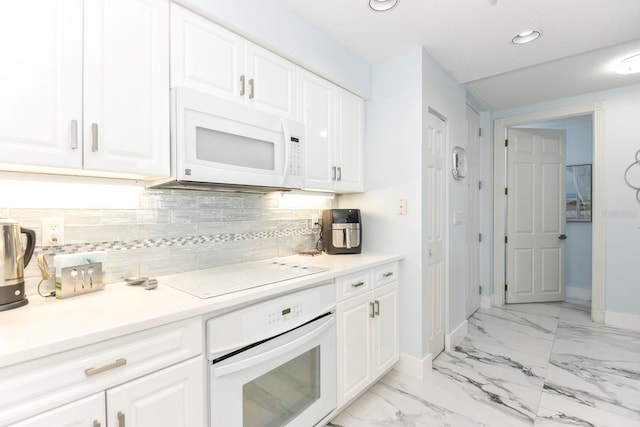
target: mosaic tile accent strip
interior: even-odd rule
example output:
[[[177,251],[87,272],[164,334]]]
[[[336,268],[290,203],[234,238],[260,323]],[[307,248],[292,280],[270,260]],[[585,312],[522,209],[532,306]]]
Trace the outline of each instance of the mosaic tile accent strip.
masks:
[[[266,239],[296,236],[307,236],[315,233],[311,228],[305,229],[274,230],[249,233],[232,233],[209,235],[143,239],[137,239],[129,241],[110,241],[74,244],[69,244],[57,247],[52,247],[42,246],[37,249],[38,253],[46,252],[51,255],[55,255],[82,252],[101,251],[122,251],[149,248],[160,248],[203,244]]]

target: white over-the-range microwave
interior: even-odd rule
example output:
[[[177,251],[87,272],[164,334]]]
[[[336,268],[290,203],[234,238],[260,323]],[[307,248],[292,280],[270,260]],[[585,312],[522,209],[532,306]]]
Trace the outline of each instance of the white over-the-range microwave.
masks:
[[[217,188],[261,191],[299,189],[304,187],[305,128],[303,124],[268,113],[243,104],[220,98],[188,88],[179,87],[171,90],[171,177],[148,182],[147,187],[184,188]]]

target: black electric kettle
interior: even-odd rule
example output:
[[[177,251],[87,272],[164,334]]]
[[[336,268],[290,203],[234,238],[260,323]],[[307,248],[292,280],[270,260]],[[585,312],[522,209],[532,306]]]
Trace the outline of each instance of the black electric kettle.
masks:
[[[0,219],[0,227],[2,234],[0,241],[0,311],[3,311],[19,307],[28,304],[28,300],[25,296],[24,269],[30,261],[35,247],[36,236],[34,230],[21,227],[18,222],[8,219]],[[27,238],[27,246],[23,251],[21,234],[25,234]]]

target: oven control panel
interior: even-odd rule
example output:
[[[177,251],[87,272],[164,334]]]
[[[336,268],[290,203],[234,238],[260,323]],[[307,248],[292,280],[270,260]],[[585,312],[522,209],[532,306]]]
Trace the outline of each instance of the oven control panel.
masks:
[[[277,335],[297,327],[323,314],[334,310],[336,301],[336,291],[334,282],[325,283],[314,287],[295,292],[255,304],[220,316],[207,321],[207,348],[209,360],[213,360],[221,356],[254,343]]]
[[[300,316],[303,312],[303,303],[299,301],[281,309],[276,309],[275,311],[267,313],[267,324],[275,324],[280,323],[289,322],[295,319]]]

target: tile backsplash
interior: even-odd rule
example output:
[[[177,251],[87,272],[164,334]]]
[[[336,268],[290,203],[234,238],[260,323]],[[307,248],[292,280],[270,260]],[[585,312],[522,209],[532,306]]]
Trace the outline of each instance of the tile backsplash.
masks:
[[[314,248],[319,235],[312,230],[311,216],[331,207],[331,200],[309,197],[304,197],[294,203],[278,195],[231,193],[185,190],[145,190],[140,193],[138,209],[104,209],[16,208],[0,205],[0,215],[17,221],[24,227],[36,230],[37,242],[34,257],[25,270],[27,296],[36,294],[41,275],[35,261],[37,255],[44,253],[53,271],[53,258],[56,254],[86,252],[100,250],[107,252],[107,265],[105,283],[117,282],[132,276],[155,276],[185,271],[291,255],[303,250]],[[54,247],[42,246],[42,221],[44,217],[64,217],[64,245]],[[53,279],[41,285],[43,293],[53,289]]]

